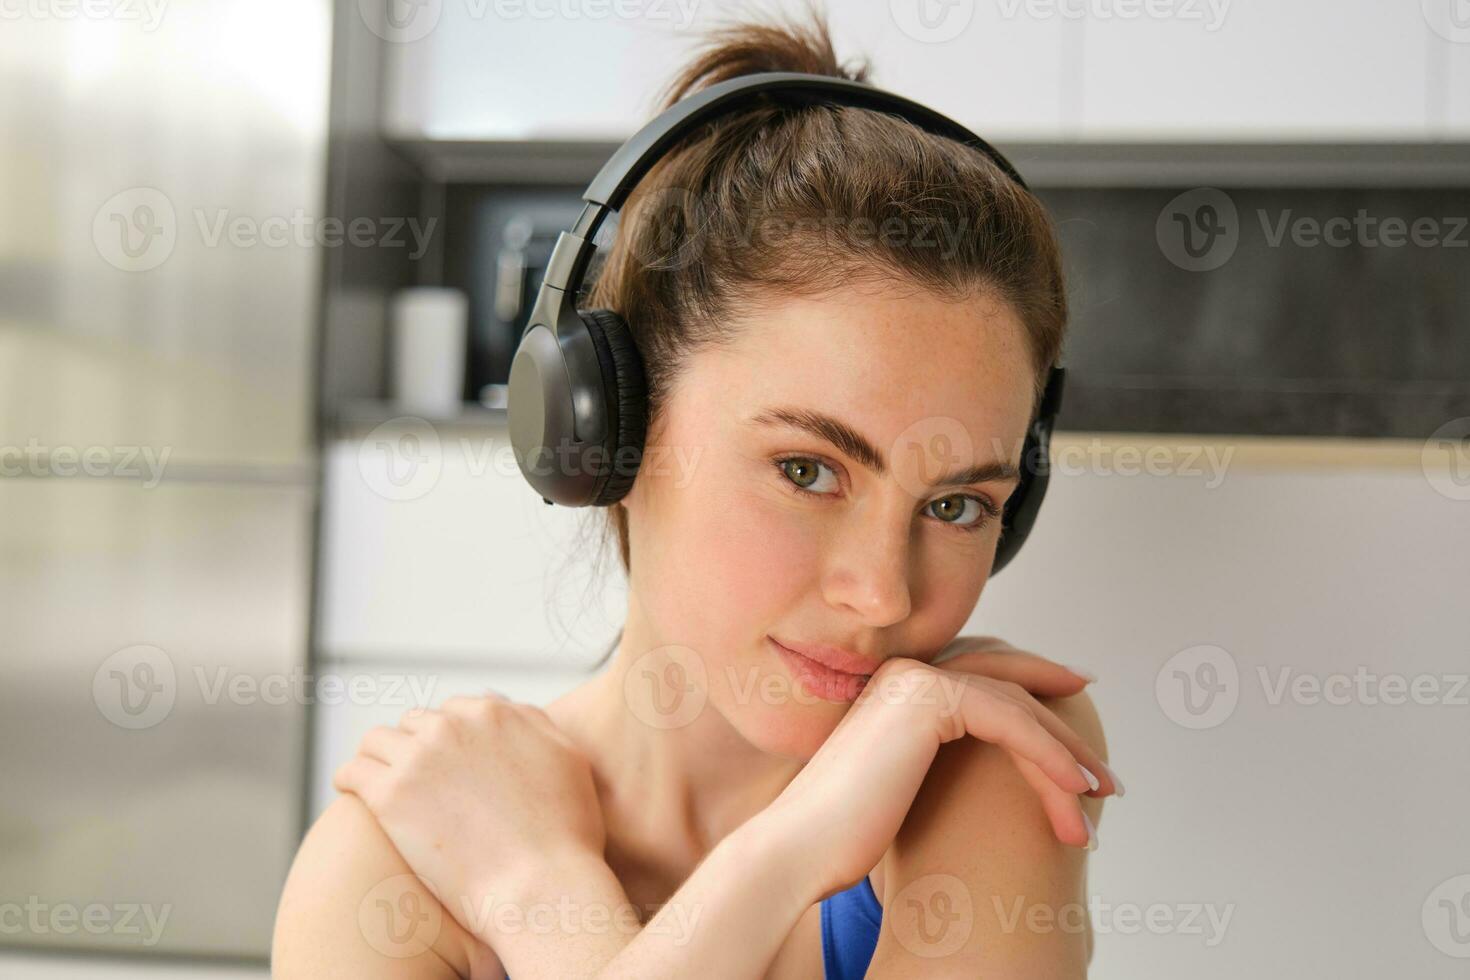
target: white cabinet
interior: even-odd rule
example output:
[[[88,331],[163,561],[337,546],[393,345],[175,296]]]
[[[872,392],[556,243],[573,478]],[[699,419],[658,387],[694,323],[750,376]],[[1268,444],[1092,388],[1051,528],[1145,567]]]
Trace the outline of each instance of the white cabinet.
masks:
[[[1435,134],[1444,140],[1470,140],[1470,0],[1445,0],[1444,7],[1460,10],[1459,20],[1440,21],[1439,26],[1445,36],[1435,38],[1434,47],[1438,61],[1443,67],[1439,80],[1438,103],[1443,106],[1443,115]]]
[[[324,452],[310,806],[314,818],[335,796],[330,779],[373,725],[394,724],[409,708],[440,705],[450,696],[495,690],[513,700],[544,705],[594,676],[626,615],[626,580],[612,545],[599,558],[595,549],[598,511],[547,506],[516,470],[503,417],[477,412],[475,424],[442,424],[408,416],[341,427]]]
[[[464,2],[436,2],[418,8],[433,28],[418,38],[419,30],[387,42],[383,126],[391,136],[499,140],[548,139],[626,139],[652,112],[655,90],[668,79],[690,46],[679,3],[660,5],[672,19],[617,17],[614,4],[559,5],[543,0]],[[584,16],[544,16],[546,11],[575,10],[580,6],[590,12]]]
[[[352,757],[366,732],[377,725],[395,725],[405,712],[415,707],[437,707],[454,695],[476,696],[491,689],[514,701],[544,706],[593,676],[585,671],[505,668],[449,668],[404,662],[367,665],[323,663],[317,671],[317,703],[313,718],[310,811],[313,820],[337,795],[331,781],[336,769]]]
[[[865,53],[872,62],[871,82],[933,107],[990,140],[1055,140],[1064,137],[1076,125],[1075,70],[1082,38],[1081,25],[1061,18],[1033,18],[1010,12],[1009,3],[900,3],[874,2],[837,7],[832,14],[834,43],[840,58]]]
[[[507,664],[562,670],[598,660],[613,641],[626,613],[626,583],[613,547],[597,552],[599,511],[547,506],[517,471],[504,422],[454,427],[403,416],[327,444],[324,460],[317,650],[327,659],[392,663],[419,661],[483,668]]]
[[[1470,0],[957,0],[866,0],[828,6],[835,46],[841,59],[871,58],[874,83],[925,102],[997,140],[1407,140],[1467,137],[1470,128]],[[383,125],[388,134],[408,138],[621,140],[652,116],[659,91],[692,56],[707,27],[741,16],[743,7],[727,2],[555,3],[550,0],[436,1],[419,5],[411,26],[381,30],[388,56]],[[800,12],[794,0],[762,6]]]
[[[1431,130],[1429,86],[1436,82],[1428,65],[1433,34],[1417,0],[1394,3],[1370,0],[1090,0],[1074,0],[1087,8],[1084,66],[1081,73],[1082,135],[1084,139],[1250,140],[1426,138]]]
[[[15,950],[0,951],[0,976],[30,980],[271,980],[269,965],[204,965],[198,961],[171,962],[160,956],[146,956],[133,953],[109,956],[92,953],[80,955],[59,955],[54,951],[35,952]]]
[[[411,41],[387,41],[387,83],[383,122],[386,133],[401,138],[546,139],[624,139],[654,115],[658,94],[696,50],[703,29],[740,13],[737,5],[676,0],[624,5],[639,16],[617,17],[618,4],[555,5],[556,11],[586,10],[581,16],[534,16],[554,6],[544,0],[499,2],[428,5],[434,29]],[[992,4],[944,4],[932,24],[895,15],[887,1],[829,5],[834,45],[842,60],[871,59],[874,83],[927,103],[990,136],[1043,139],[1060,137],[1066,121],[1070,63],[1076,60],[1078,25],[1063,21],[1006,16]]]

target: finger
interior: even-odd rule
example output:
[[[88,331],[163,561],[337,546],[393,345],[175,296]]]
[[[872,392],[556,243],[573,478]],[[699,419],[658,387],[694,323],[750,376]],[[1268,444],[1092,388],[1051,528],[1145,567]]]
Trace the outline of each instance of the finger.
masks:
[[[474,718],[482,714],[490,703],[499,700],[491,692],[484,695],[456,695],[447,699],[439,706],[439,710],[446,714],[467,718]]]
[[[965,729],[974,737],[1000,745],[1019,757],[1032,761],[1054,782],[1069,793],[1080,794],[1089,790],[1091,785],[1071,751],[1045,727],[1029,705],[977,682],[963,684],[959,708]]]
[[[1086,677],[1058,664],[1032,653],[1011,648],[990,650],[967,650],[946,658],[935,665],[941,668],[990,677],[1015,683],[1039,696],[1065,696],[1077,693],[1085,688],[1089,682]]]
[[[426,719],[435,714],[437,709],[426,706],[415,706],[408,709],[400,716],[397,727],[406,732],[415,733],[421,730]]]
[[[560,728],[556,724],[542,708],[534,705],[521,705],[521,714],[543,734],[566,746],[572,746],[571,738]]]
[[[414,736],[399,729],[387,726],[375,726],[366,733],[359,745],[358,754],[362,755],[388,765],[399,764],[404,760],[410,749]]]
[[[1090,789],[1083,795],[1101,797],[1116,793],[1117,786],[1111,770],[1090,745],[1048,707],[1038,701],[1021,687],[1004,682],[992,682],[1008,685],[1002,688],[1003,692],[1031,707],[1037,718],[1050,733],[1065,745],[1079,763],[1095,776],[1100,785],[1095,789]]]
[[[1012,650],[1016,649],[1013,645],[998,637],[987,635],[961,635],[955,637],[941,649],[938,659],[957,653],[973,650]]]
[[[355,755],[334,772],[332,784],[339,791],[353,793],[365,799],[370,790],[386,773],[389,767],[382,762],[359,754]]]
[[[428,732],[435,726],[443,723],[446,719],[445,713],[438,708],[415,708],[407,711],[401,716],[397,727],[403,731],[415,735]]]
[[[490,716],[509,717],[519,705],[498,692],[488,689],[481,695],[457,695],[445,700],[439,710],[447,715],[458,717],[471,722],[479,722]],[[507,712],[502,716],[497,714],[502,711]]]
[[[1055,834],[1064,843],[1083,848],[1096,849],[1095,836],[1090,837],[1079,799],[1076,795],[1065,793],[1031,762],[1011,756],[1022,776],[1036,790]]]

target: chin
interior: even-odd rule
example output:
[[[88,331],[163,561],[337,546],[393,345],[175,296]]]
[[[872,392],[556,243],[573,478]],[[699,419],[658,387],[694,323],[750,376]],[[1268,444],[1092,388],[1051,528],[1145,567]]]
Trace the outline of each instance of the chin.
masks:
[[[783,719],[774,724],[741,725],[740,729],[748,741],[767,754],[808,761],[814,756],[836,727],[835,719],[829,724],[820,719],[806,718],[801,720]]]
[[[719,710],[748,743],[769,754],[808,760],[817,752],[850,708],[850,704],[825,701],[803,694],[794,696],[790,678],[778,671],[761,678],[762,683],[738,692],[729,688],[720,691],[717,700]]]

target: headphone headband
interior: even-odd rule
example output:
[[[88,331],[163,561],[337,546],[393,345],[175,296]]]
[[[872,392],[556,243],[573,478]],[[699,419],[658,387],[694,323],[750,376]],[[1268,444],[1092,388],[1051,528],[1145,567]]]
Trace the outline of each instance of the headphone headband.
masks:
[[[830,104],[891,112],[932,133],[975,147],[992,159],[1013,180],[1025,189],[1026,185],[1014,167],[986,141],[953,120],[917,102],[862,82],[830,76],[796,72],[765,72],[736,77],[711,86],[676,103],[638,131],[606,162],[583,195],[583,200],[618,211],[639,180],[673,144],[704,123],[745,107],[763,97],[788,105]]]
[[[575,295],[595,248],[591,240],[607,214],[620,210],[640,180],[675,144],[701,125],[765,99],[792,106],[829,105],[850,106],[895,114],[926,131],[975,148],[987,156],[1018,186],[1030,190],[1014,166],[987,141],[943,114],[903,96],[851,79],[800,72],[762,72],[730,78],[682,99],[643,126],[610,157],[581,196],[587,205],[572,229],[559,238],[546,270],[544,285]]]

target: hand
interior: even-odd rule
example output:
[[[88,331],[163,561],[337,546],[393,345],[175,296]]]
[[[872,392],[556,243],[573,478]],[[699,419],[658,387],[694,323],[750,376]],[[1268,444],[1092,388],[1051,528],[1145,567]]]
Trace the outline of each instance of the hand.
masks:
[[[896,836],[941,744],[969,735],[1003,747],[1039,794],[1058,839],[1085,847],[1089,838],[1077,794],[1107,795],[1116,785],[1094,752],[1021,684],[1006,678],[1019,677],[1045,694],[1075,693],[1086,683],[1081,676],[989,637],[945,648],[941,667],[902,656],[884,661],[832,734],[797,776],[758,818],[764,830],[788,843],[805,881],[815,889],[814,900],[849,886],[873,869]],[[1081,767],[1097,774],[1095,788]]]
[[[603,861],[605,829],[589,763],[540,708],[512,702],[492,692],[481,697],[451,697],[438,709],[413,709],[403,715],[397,727],[379,726],[367,732],[356,756],[335,772],[333,786],[361,797],[410,867],[468,931],[485,939],[478,903],[489,894],[500,900],[518,895],[548,867],[570,866],[585,860]]]
[[[1060,697],[1078,693],[1090,682],[1096,680],[1095,676],[1056,663],[1031,652],[1019,649],[1006,641],[994,636],[958,636],[927,662],[933,665],[1015,683],[1031,694],[1040,697]],[[1102,772],[1097,772],[1106,789],[1110,782]],[[1122,796],[1122,787],[1118,785],[1118,795]]]

